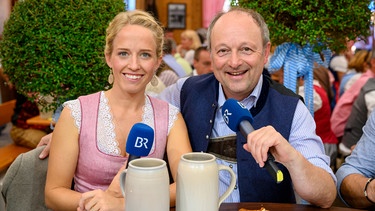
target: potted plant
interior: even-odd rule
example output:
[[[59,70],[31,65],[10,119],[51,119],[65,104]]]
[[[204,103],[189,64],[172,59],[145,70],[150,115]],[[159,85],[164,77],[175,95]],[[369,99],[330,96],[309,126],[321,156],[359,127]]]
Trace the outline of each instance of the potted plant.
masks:
[[[109,73],[109,69],[104,61],[105,32],[108,24],[116,14],[124,10],[125,6],[123,0],[95,0],[91,1],[71,0],[24,0],[16,3],[10,16],[4,26],[3,37],[0,43],[0,56],[4,71],[15,85],[18,92],[29,96],[31,100],[36,100],[42,96],[42,101],[38,101],[44,106],[43,111],[53,111],[61,105],[66,100],[76,98],[81,95],[92,93],[109,87],[107,80]],[[43,104],[43,96],[50,96],[54,99],[48,106]]]
[[[241,7],[254,9],[263,16],[269,28],[271,43],[282,51],[287,54],[282,58],[275,56],[271,58],[269,68],[273,68],[279,70],[282,66],[284,69],[284,85],[292,90],[296,92],[297,76],[305,76],[305,102],[313,114],[312,90],[313,68],[313,62],[319,62],[324,65],[328,66],[332,51],[339,52],[345,49],[347,40],[355,40],[358,38],[367,38],[370,34],[370,28],[371,12],[369,8],[370,1],[345,0],[337,1],[295,0],[297,1],[281,0],[238,0],[236,4]],[[324,60],[319,59],[324,56]]]

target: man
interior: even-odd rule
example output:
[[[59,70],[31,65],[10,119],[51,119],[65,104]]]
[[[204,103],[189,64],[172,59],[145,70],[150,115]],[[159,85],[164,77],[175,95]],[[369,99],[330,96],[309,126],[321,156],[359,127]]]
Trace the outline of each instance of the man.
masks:
[[[166,37],[164,41],[163,52],[163,61],[176,73],[179,78],[183,77],[187,76],[187,75],[184,69],[176,60],[174,56],[174,55],[176,52],[175,47],[176,49],[176,45],[173,39],[167,38]],[[187,60],[186,63],[188,64]]]
[[[163,49],[165,56],[163,56],[163,61],[173,69],[179,70],[176,72],[179,77],[183,77],[192,74],[192,68],[189,62],[185,59],[178,53],[176,48],[177,48],[175,40],[171,38],[165,38],[165,43],[163,47]],[[180,73],[182,72],[180,70],[181,66],[185,73]],[[177,63],[180,67],[176,67],[176,64],[171,64],[173,63]],[[170,58],[173,57],[175,58]]]
[[[305,201],[311,204],[325,208],[330,207],[336,198],[335,177],[329,165],[329,158],[324,152],[322,141],[315,133],[315,122],[307,108],[296,94],[277,83],[273,82],[269,77],[262,75],[264,66],[267,62],[270,49],[269,32],[263,18],[256,12],[239,8],[233,8],[226,13],[221,13],[216,16],[211,23],[208,30],[208,48],[211,54],[214,73],[180,79],[177,83],[168,87],[160,94],[160,98],[165,99],[179,108],[186,122],[193,151],[201,151],[216,154],[218,163],[231,167],[237,175],[237,182],[235,190],[225,201],[230,202],[246,201],[296,203],[295,193]],[[221,107],[228,98],[233,98],[243,103],[251,112],[254,117],[253,126],[256,130],[248,135],[246,139],[239,134],[234,134],[224,122],[221,112]],[[284,175],[284,180],[278,185],[264,167],[268,150],[272,153]],[[220,181],[219,190],[221,195],[229,185],[229,175],[220,173],[219,177]]]
[[[336,196],[335,183],[336,179],[329,165],[329,157],[325,155],[321,139],[315,133],[315,121],[299,97],[284,87],[273,82],[269,77],[262,75],[264,66],[267,62],[270,49],[269,33],[266,25],[262,17],[254,11],[237,8],[232,8],[229,12],[218,14],[211,23],[208,29],[208,48],[211,54],[214,74],[208,74],[181,79],[161,93],[160,98],[164,99],[178,107],[185,118],[193,151],[203,151],[217,155],[217,162],[231,167],[238,175],[236,188],[225,202],[252,201],[295,203],[295,193],[309,203],[326,208],[331,206]],[[233,98],[243,103],[251,112],[254,117],[253,126],[256,130],[247,136],[247,140],[240,135],[236,135],[227,126],[222,118],[221,107],[228,98]],[[272,153],[284,175],[284,181],[277,185],[264,167],[268,150]],[[224,191],[229,184],[229,180],[225,174],[220,174],[220,194]]]
[[[363,127],[368,119],[372,111],[375,107],[375,78],[369,78],[363,86],[360,91],[357,98],[355,99],[352,107],[351,112],[346,123],[343,137],[340,145],[347,149],[352,149],[360,139],[363,133]]]
[[[193,68],[194,66],[193,75],[200,75],[212,72],[213,71],[212,68],[210,54],[206,46],[202,46],[198,48],[197,48],[194,53]]]
[[[337,179],[337,189],[340,197],[346,204],[355,208],[369,208],[375,204],[375,182],[371,179],[375,177],[375,156],[374,152],[375,144],[375,112],[373,111],[370,115],[368,120],[363,128],[363,134],[357,144],[353,151],[346,159],[344,164],[340,167],[336,173]]]

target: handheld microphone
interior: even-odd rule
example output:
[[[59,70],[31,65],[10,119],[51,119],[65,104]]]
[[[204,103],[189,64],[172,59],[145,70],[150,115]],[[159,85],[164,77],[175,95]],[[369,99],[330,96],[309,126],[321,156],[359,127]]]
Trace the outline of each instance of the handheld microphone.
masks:
[[[143,123],[137,123],[135,124],[134,124],[129,133],[126,145],[126,151],[129,155],[127,165],[126,163],[126,168],[128,168],[128,165],[130,161],[140,158],[140,157],[149,155],[150,152],[152,148],[154,140],[154,130],[149,126]]]
[[[230,129],[235,132],[240,131],[242,135],[246,138],[248,134],[254,131],[254,129],[251,124],[253,123],[253,118],[251,114],[247,108],[241,103],[234,99],[228,99],[224,104],[222,108],[222,113],[224,120]],[[275,159],[272,154],[268,151],[268,156],[265,165],[266,168],[270,174],[275,180],[278,184],[283,181],[283,174],[282,172],[275,163]]]

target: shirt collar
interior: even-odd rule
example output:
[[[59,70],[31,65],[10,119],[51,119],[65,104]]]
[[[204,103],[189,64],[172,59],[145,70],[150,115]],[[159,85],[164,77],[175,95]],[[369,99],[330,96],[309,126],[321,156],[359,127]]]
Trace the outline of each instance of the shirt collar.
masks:
[[[256,86],[255,87],[252,93],[243,100],[240,102],[243,104],[249,109],[256,106],[256,103],[259,98],[260,95],[263,82],[263,75],[261,75]],[[219,83],[219,88],[218,105],[221,110],[221,108],[226,100],[221,83]]]

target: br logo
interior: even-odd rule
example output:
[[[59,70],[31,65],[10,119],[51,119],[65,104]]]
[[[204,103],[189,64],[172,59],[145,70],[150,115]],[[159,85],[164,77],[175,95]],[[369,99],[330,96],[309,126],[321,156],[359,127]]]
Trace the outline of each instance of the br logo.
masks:
[[[143,144],[145,148],[148,149],[147,145],[148,141],[148,139],[146,138],[138,137],[137,135],[137,139],[136,139],[134,147],[138,148],[142,148],[142,146]]]
[[[226,124],[229,124],[229,119],[232,114],[233,113],[230,113],[228,109],[225,109],[223,113],[223,118]]]

